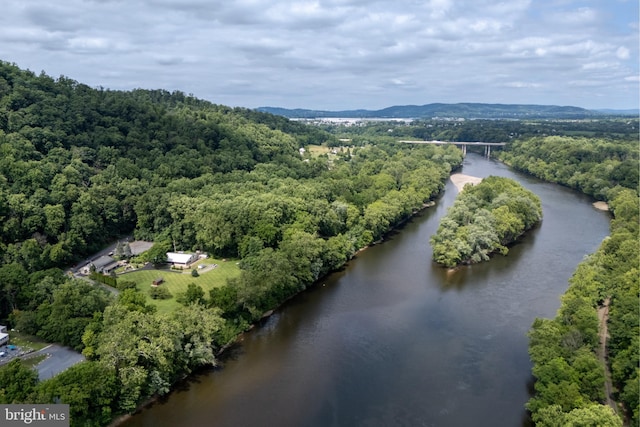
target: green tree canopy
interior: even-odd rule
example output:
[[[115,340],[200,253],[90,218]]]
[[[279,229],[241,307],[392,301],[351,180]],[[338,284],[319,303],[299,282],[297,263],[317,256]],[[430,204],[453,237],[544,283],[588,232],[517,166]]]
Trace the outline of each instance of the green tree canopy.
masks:
[[[469,264],[488,260],[491,254],[497,252],[507,255],[508,250],[507,246],[542,219],[541,202],[537,196],[511,179],[491,176],[474,186],[466,186],[441,220],[437,232],[429,239],[433,249],[433,260],[447,267],[452,267],[464,263]]]

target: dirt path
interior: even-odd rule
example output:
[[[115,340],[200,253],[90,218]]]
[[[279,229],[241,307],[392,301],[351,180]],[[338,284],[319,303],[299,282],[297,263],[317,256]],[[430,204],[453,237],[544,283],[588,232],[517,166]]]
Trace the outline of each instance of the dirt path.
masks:
[[[609,368],[606,344],[609,337],[608,330],[608,322],[610,298],[608,298],[604,301],[603,305],[598,308],[600,347],[598,353],[599,358],[603,364],[605,369],[605,384],[606,404],[612,408],[618,414],[616,402],[612,398],[612,388],[611,373]]]

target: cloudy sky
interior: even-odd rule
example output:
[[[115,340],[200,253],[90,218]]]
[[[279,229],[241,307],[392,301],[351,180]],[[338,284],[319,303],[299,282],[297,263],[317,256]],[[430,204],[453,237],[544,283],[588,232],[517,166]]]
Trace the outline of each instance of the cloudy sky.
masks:
[[[319,109],[382,108],[393,105],[468,102],[574,105],[589,108],[639,108],[639,16],[637,0],[194,0],[3,0],[0,15],[0,58],[36,72],[44,71],[55,78],[63,75],[91,86],[125,90],[136,88],[179,90],[220,104],[249,107],[270,106]]]

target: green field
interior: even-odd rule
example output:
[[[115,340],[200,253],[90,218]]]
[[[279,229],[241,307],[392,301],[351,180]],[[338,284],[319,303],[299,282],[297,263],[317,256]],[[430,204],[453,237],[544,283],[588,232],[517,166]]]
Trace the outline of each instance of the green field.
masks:
[[[30,368],[34,368],[41,362],[47,358],[47,354],[43,354],[33,357],[23,358],[21,361],[24,366]]]
[[[138,289],[147,295],[149,303],[156,305],[159,312],[170,312],[181,306],[175,299],[179,294],[186,292],[188,284],[195,283],[203,288],[208,299],[210,289],[225,285],[228,278],[238,277],[240,274],[240,270],[235,260],[230,260],[226,261],[208,258],[197,262],[193,267],[197,269],[196,265],[201,265],[205,267],[203,270],[198,269],[199,277],[192,277],[191,272],[191,268],[183,272],[174,270],[166,269],[141,270],[118,275],[119,280],[132,281],[136,283]],[[164,282],[159,286],[166,287],[173,296],[171,299],[163,300],[154,300],[149,297],[149,291],[154,280],[159,278],[163,278]],[[212,264],[217,264],[217,267],[211,269]]]
[[[333,154],[334,149],[338,153],[346,153],[347,150],[353,150],[354,147],[345,146],[335,147],[329,147],[325,145],[309,145],[304,148],[310,153],[311,157],[317,157],[326,154],[331,159],[335,158],[338,154]]]
[[[19,331],[11,330],[9,333],[9,344],[15,345],[21,347],[25,351],[31,350],[36,351],[45,347],[50,344],[37,337],[25,334]]]
[[[316,157],[325,154],[329,154],[331,150],[331,148],[324,145],[307,145],[306,150],[314,157]]]

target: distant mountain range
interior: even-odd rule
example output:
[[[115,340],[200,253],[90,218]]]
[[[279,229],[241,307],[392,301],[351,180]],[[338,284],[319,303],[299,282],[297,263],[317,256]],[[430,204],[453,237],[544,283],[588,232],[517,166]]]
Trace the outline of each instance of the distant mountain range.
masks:
[[[616,115],[635,116],[639,116],[640,114],[640,109],[623,109],[625,110],[619,109],[596,109],[598,110],[593,110],[604,114],[611,115]]]
[[[505,104],[465,103],[450,104],[440,103],[433,103],[419,106],[415,105],[393,106],[379,110],[367,110],[363,109],[339,111],[332,111],[301,109],[289,109],[274,107],[261,107],[256,110],[290,118],[334,118],[338,117],[359,118],[381,118],[400,119],[445,117],[468,118],[503,119],[546,118],[569,119],[576,119],[594,117],[605,115],[636,115],[638,110],[588,110],[583,108],[571,106],[537,105]]]

